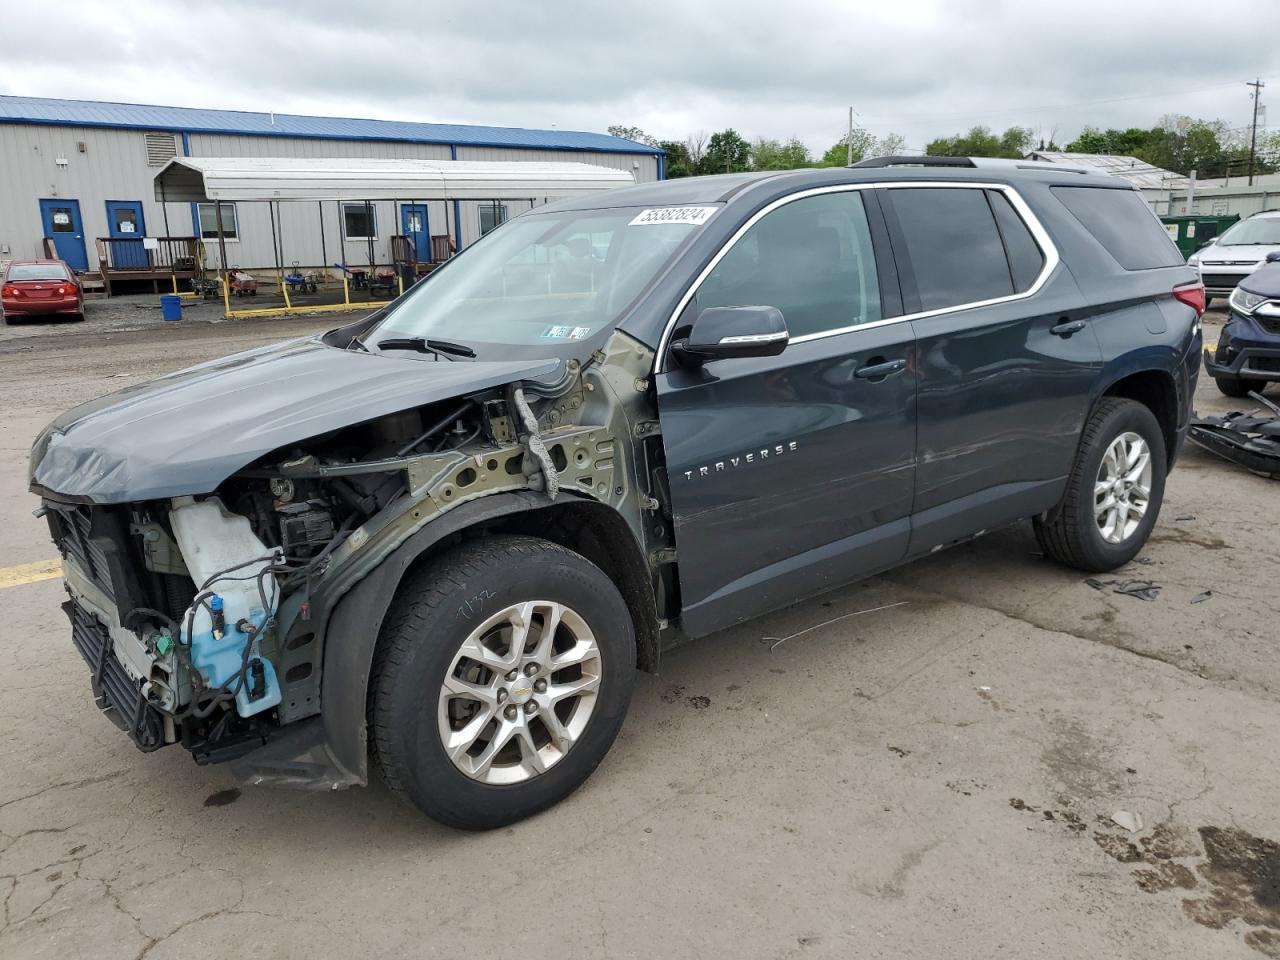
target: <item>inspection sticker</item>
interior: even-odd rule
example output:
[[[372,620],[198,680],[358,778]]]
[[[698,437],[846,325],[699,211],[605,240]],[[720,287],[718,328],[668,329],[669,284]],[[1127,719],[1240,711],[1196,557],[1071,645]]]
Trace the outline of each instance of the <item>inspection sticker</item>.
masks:
[[[703,225],[718,208],[713,206],[683,206],[677,207],[651,208],[642,211],[630,221],[628,225],[680,224]]]

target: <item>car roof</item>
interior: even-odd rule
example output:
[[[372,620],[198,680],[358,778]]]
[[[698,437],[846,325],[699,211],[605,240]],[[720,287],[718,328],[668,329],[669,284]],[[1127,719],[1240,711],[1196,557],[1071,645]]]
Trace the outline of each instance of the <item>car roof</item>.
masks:
[[[1244,219],[1251,219],[1260,218],[1265,219],[1280,218],[1280,209],[1267,209],[1251,215]]]
[[[1098,186],[1133,190],[1126,181],[1068,165],[1034,161],[986,161],[970,166],[933,165],[927,166],[906,165],[925,158],[903,158],[903,164],[868,167],[831,167],[714,175],[673,179],[620,187],[567,199],[535,209],[534,213],[633,206],[664,206],[688,204],[730,203],[754,192],[753,187],[768,185],[771,192],[841,184],[917,181],[1007,183],[1015,185],[1021,180],[1072,186]]]

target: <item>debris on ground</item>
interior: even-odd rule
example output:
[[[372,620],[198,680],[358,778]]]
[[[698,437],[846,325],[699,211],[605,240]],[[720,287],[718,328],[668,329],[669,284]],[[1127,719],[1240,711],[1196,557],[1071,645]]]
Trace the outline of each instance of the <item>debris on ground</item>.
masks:
[[[774,651],[778,646],[787,641],[796,638],[825,626],[853,617],[881,611],[905,605],[910,601],[900,601],[893,603],[887,604],[857,611],[827,620],[782,638],[764,637],[761,641],[771,643],[770,652]]]
[[[1211,598],[1213,594],[1212,590],[1207,590],[1192,598],[1191,603],[1196,604],[1204,602]]]
[[[1174,522],[1181,522],[1194,521],[1197,517],[1194,515],[1185,515],[1181,516],[1174,517]]]
[[[1222,416],[1198,417],[1192,420],[1188,438],[1219,457],[1238,464],[1258,475],[1272,479],[1280,479],[1280,407],[1253,391],[1250,395],[1269,410],[1269,415],[1255,409],[1249,412],[1235,411]]]
[[[1150,580],[1120,580],[1114,579],[1105,581],[1094,578],[1088,578],[1084,582],[1093,589],[1103,591],[1110,586],[1114,593],[1131,596],[1148,601],[1154,601],[1160,593],[1162,586]]]
[[[1132,833],[1140,832],[1143,828],[1143,821],[1140,814],[1133,811],[1119,810],[1112,814],[1110,818],[1112,822]]]

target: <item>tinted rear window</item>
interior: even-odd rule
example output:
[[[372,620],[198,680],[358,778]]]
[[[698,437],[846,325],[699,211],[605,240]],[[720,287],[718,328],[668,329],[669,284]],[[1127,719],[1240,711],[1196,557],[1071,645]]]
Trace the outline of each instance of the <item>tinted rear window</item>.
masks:
[[[908,252],[923,311],[929,311],[1008,296],[1013,293],[1010,271],[1003,244],[984,191],[979,189],[926,187],[887,190]]]
[[[1125,270],[1139,270],[1181,265],[1185,261],[1140,194],[1133,190],[1096,187],[1052,187],[1052,192]]]
[[[13,281],[28,280],[64,280],[68,279],[66,271],[60,265],[54,264],[16,264],[10,267],[8,278]]]

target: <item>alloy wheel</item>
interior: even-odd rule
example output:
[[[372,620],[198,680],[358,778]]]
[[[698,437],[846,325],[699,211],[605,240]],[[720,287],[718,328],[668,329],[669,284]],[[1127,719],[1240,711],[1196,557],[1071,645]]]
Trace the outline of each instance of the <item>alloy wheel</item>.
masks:
[[[1149,445],[1139,434],[1129,431],[1118,436],[1108,447],[1101,461],[1094,489],[1096,522],[1103,539],[1109,543],[1118,544],[1128,539],[1138,528],[1149,507],[1152,477],[1151,451]]]
[[[438,725],[442,745],[453,764],[466,776],[488,784],[505,785],[521,783],[539,775],[563,759],[587,727],[596,706],[603,666],[600,648],[586,621],[571,608],[553,601],[537,600],[513,604],[491,615],[468,635],[452,660],[439,694]]]

